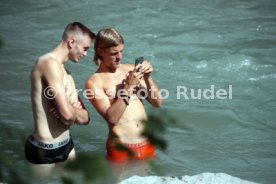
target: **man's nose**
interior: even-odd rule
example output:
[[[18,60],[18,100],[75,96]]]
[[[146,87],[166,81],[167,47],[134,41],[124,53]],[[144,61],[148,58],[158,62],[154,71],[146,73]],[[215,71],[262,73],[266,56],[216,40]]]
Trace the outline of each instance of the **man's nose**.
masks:
[[[120,51],[117,55],[117,59],[122,59],[122,53]]]

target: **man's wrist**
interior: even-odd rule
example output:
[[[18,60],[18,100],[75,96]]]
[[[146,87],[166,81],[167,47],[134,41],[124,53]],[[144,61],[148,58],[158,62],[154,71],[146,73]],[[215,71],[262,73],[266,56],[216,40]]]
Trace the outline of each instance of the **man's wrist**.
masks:
[[[126,103],[124,104],[129,105],[130,95],[131,97],[130,93],[131,95],[131,86],[129,84],[125,84],[123,88],[122,89],[118,91],[117,96],[117,98],[121,99]]]
[[[144,76],[144,80],[148,80],[152,78],[151,77],[150,73],[148,74],[144,74],[143,78]]]
[[[128,107],[129,104],[130,98],[130,96],[126,94],[122,94],[120,97]]]
[[[126,95],[131,96],[131,94],[134,88],[134,86],[129,84],[125,84],[123,88],[124,92],[124,94],[128,94]]]

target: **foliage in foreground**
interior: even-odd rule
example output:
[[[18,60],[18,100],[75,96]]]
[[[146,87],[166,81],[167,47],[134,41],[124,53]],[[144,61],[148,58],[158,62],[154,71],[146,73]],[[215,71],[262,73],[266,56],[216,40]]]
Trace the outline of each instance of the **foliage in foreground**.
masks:
[[[73,161],[66,164],[64,168],[65,172],[70,174],[61,174],[59,177],[62,183],[67,184],[71,184],[80,183],[80,180],[76,181],[74,178],[75,174],[79,174],[84,181],[84,183],[90,182],[106,177],[108,174],[108,167],[104,157],[98,153],[85,152],[87,153],[77,153],[77,158]],[[31,170],[25,165],[21,165],[18,168],[18,164],[14,158],[10,155],[0,154],[0,182],[9,183],[23,183],[30,183],[30,178],[32,178],[32,174],[28,171]],[[164,139],[164,135],[166,128],[166,122],[170,122],[170,124],[175,121],[167,117],[166,115],[165,119],[155,115],[150,115],[143,135],[148,138],[151,143],[163,151],[166,150],[167,146],[166,140]],[[6,127],[2,127],[2,131],[11,132],[10,128]],[[128,149],[120,146],[119,145],[118,149]]]

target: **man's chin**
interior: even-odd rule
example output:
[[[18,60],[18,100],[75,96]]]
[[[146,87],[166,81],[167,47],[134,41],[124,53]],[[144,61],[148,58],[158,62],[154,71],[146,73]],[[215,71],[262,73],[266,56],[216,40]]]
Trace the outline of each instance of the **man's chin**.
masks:
[[[77,59],[71,60],[75,63],[77,63],[81,60]]]
[[[114,65],[115,67],[119,67],[121,64],[121,62],[115,62]]]
[[[114,65],[115,68],[119,68],[120,66],[120,64],[118,64]]]

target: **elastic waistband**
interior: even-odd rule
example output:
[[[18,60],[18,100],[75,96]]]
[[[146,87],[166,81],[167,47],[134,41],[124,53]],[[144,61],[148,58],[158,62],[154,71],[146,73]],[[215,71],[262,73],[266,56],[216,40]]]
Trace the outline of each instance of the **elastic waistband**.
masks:
[[[67,144],[67,142],[68,144],[71,138],[71,136],[68,138],[62,141],[55,143],[48,144],[46,143],[41,142],[37,140],[32,136],[29,137],[29,142],[35,146],[36,146],[43,149],[50,150],[59,148]]]
[[[149,141],[146,140],[140,143],[132,144],[127,144],[123,143],[123,145],[129,148],[137,148],[142,147],[149,144]]]
[[[142,147],[151,143],[147,140],[146,140],[140,143],[131,144],[121,143],[117,143],[118,144],[120,144],[127,147],[128,148],[132,148],[133,149]],[[107,140],[107,146],[112,146],[116,145],[116,143],[112,143],[111,142],[110,140]]]

